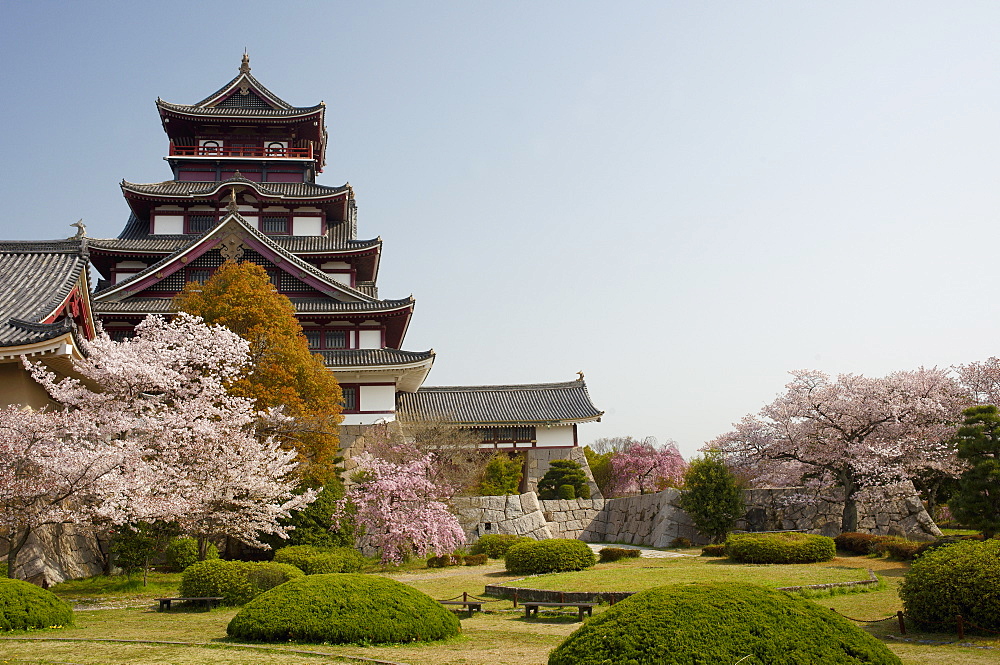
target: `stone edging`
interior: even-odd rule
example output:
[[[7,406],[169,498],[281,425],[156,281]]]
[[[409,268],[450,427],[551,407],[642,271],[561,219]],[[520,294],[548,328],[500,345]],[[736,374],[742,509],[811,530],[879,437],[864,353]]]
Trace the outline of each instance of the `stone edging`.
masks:
[[[872,569],[868,569],[869,579],[867,580],[855,581],[836,583],[783,587],[777,588],[777,590],[793,592],[807,589],[812,590],[827,590],[835,588],[874,585],[876,585],[880,582]]]
[[[485,586],[484,595],[492,596],[519,601],[554,602],[606,602],[610,604],[617,603],[637,592],[566,592],[518,587],[509,587],[500,584]],[[879,581],[873,570],[868,568],[869,579],[865,580],[836,583],[782,587],[775,590],[794,592],[807,589],[814,590],[827,590],[840,587],[847,587],[877,585]],[[508,581],[507,583],[523,581],[528,577]]]

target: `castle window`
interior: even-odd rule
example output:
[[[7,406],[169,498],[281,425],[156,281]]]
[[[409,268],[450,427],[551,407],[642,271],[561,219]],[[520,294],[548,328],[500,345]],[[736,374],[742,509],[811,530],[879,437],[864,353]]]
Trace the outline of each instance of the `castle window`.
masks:
[[[264,233],[271,234],[288,234],[289,220],[288,215],[264,215],[261,220],[261,229]]]
[[[194,282],[200,284],[204,284],[211,276],[213,271],[208,268],[188,268],[186,276],[186,280],[189,282]]]
[[[202,233],[209,230],[216,222],[216,215],[207,215],[200,214],[196,215],[188,215],[187,233]]]
[[[346,412],[358,411],[358,404],[357,395],[358,391],[357,387],[351,386],[341,386],[344,404],[343,411]]]
[[[318,349],[322,348],[323,332],[319,330],[304,330],[304,334],[307,340],[310,349]]]
[[[487,444],[514,443],[530,443],[535,441],[535,428],[530,426],[509,427],[498,427],[478,428],[482,443]]]
[[[343,349],[347,348],[347,332],[342,330],[326,331],[326,348],[333,349]]]

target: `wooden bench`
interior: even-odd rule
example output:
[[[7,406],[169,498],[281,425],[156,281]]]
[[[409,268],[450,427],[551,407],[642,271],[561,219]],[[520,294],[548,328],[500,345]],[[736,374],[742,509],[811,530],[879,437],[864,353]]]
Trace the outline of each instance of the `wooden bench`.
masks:
[[[596,603],[551,602],[526,601],[521,603],[525,606],[526,618],[530,618],[532,611],[537,618],[539,607],[554,607],[558,608],[569,607],[576,607],[578,610],[578,620],[583,621],[585,611],[588,616],[592,616],[592,611]]]
[[[438,602],[441,604],[446,606],[453,605],[461,606],[467,609],[469,618],[471,618],[474,611],[478,611],[482,612],[482,601],[463,601],[453,600],[447,601],[443,600]]]
[[[169,610],[171,606],[172,601],[200,601],[205,603],[206,609],[211,610],[213,602],[220,602],[225,599],[222,597],[175,597],[173,598],[155,598],[159,603],[159,611]]]

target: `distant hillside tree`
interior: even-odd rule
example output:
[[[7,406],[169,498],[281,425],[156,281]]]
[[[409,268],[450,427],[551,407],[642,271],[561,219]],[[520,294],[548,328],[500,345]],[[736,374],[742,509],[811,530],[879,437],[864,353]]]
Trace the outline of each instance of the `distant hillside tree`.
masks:
[[[252,399],[259,413],[280,407],[291,420],[275,420],[286,424],[263,429],[265,435],[274,436],[284,446],[296,450],[304,484],[310,486],[323,486],[338,474],[339,425],[342,420],[342,392],[332,372],[324,366],[321,356],[311,353],[291,301],[274,289],[265,270],[256,264],[226,262],[203,284],[191,282],[174,298],[173,309],[202,317],[206,323],[223,325],[250,342],[251,368],[230,385],[231,394]]]

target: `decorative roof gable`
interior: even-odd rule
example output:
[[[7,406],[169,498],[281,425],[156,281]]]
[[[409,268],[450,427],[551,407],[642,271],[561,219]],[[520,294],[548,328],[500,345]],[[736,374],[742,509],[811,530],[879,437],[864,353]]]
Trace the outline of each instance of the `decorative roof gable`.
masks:
[[[320,292],[335,298],[358,302],[376,302],[375,298],[333,279],[327,274],[278,245],[268,236],[250,225],[235,209],[235,204],[231,204],[230,212],[212,228],[186,245],[130,278],[94,294],[95,301],[117,301],[134,296],[182,269],[186,264],[217,247],[225,260],[240,260],[247,249],[251,249],[259,253],[280,269]]]

